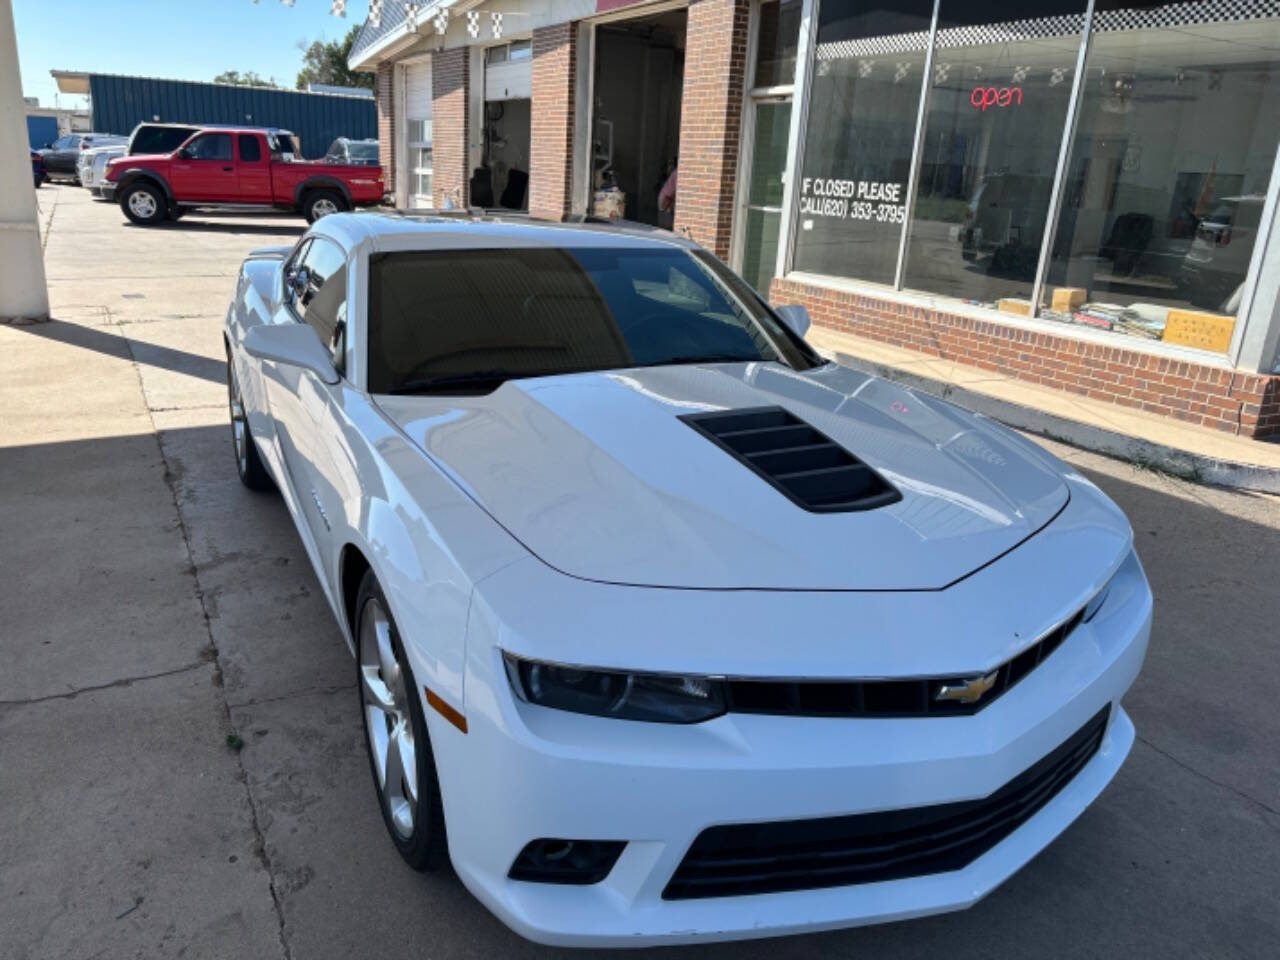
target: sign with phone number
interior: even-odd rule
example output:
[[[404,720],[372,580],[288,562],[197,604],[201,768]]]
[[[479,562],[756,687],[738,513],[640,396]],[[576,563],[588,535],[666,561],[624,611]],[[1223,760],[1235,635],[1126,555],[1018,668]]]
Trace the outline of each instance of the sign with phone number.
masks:
[[[904,223],[906,210],[902,200],[903,184],[878,182],[805,177],[802,181],[800,204],[801,215],[897,224]]]

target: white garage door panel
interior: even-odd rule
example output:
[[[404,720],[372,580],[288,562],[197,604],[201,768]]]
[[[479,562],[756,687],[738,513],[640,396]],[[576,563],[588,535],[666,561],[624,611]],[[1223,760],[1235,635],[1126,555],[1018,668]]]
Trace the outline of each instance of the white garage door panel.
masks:
[[[485,94],[486,100],[493,101],[531,98],[532,83],[531,78],[531,60],[517,60],[486,65]]]
[[[409,119],[429,119],[432,114],[431,66],[429,62],[409,65],[406,70],[406,114]]]

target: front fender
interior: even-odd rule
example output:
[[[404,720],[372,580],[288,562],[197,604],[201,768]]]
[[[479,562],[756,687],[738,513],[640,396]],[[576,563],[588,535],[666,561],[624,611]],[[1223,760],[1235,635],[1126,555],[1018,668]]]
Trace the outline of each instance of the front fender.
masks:
[[[156,185],[162,190],[167,203],[174,204],[174,195],[171,187],[166,178],[155,171],[145,168],[131,168],[123,172],[114,182],[118,193],[121,197],[128,187],[134,183],[145,180]]]

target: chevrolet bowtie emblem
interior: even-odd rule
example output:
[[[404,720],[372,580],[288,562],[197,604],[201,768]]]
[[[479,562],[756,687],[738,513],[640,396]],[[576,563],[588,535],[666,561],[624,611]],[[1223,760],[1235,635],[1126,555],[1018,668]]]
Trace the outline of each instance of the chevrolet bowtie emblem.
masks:
[[[998,675],[998,669],[988,674],[952,683],[941,684],[934,698],[937,701],[951,701],[969,704],[976,703],[994,686]]]

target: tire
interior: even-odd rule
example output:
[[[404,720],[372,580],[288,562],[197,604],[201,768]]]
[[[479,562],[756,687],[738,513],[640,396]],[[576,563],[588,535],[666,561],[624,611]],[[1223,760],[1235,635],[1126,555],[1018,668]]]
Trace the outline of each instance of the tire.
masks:
[[[367,571],[361,583],[356,600],[356,653],[357,686],[372,778],[388,834],[405,862],[416,871],[432,871],[447,863],[447,837],[435,765],[418,691],[386,599],[372,571]],[[395,777],[392,756],[403,758],[406,752],[412,752],[413,786],[406,775]]]
[[[227,380],[233,448],[238,475],[245,487],[255,491],[268,491],[275,487],[268,471],[261,460],[249,426],[229,348],[227,354]]]
[[[163,222],[167,215],[167,203],[159,186],[144,181],[135,183],[125,188],[120,198],[121,209],[129,220],[138,225],[153,226]]]
[[[328,189],[318,189],[310,191],[304,195],[302,202],[302,212],[308,223],[314,223],[319,219],[332,213],[343,212],[348,209],[345,199],[339,192]]]

